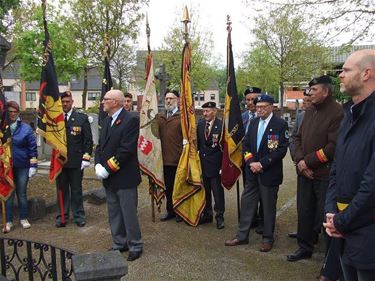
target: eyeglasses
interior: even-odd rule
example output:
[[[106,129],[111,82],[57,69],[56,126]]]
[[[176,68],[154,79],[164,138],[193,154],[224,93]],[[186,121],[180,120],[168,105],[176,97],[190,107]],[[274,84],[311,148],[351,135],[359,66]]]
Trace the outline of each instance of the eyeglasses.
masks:
[[[103,101],[115,100],[117,99],[111,98],[103,98],[102,102]]]
[[[16,111],[8,110],[8,113],[18,113],[20,111]]]

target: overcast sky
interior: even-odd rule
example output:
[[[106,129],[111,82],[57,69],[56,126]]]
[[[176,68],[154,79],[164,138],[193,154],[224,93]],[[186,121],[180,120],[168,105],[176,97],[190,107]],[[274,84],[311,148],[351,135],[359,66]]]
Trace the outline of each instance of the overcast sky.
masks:
[[[222,64],[226,64],[226,37],[227,39],[226,23],[227,15],[231,16],[232,26],[232,43],[235,56],[235,63],[238,64],[238,57],[244,50],[248,49],[250,38],[250,25],[247,21],[250,9],[245,7],[243,0],[233,0],[229,1],[217,0],[150,0],[149,5],[145,10],[148,14],[151,31],[151,48],[156,49],[162,45],[163,39],[176,21],[176,18],[181,19],[184,7],[192,7],[199,12],[199,26],[212,32],[214,43],[214,48],[213,52],[215,56],[222,58]],[[138,45],[139,49],[147,49],[147,42],[145,28],[145,24],[141,28],[141,32]],[[191,21],[197,18],[195,15],[191,15]]]

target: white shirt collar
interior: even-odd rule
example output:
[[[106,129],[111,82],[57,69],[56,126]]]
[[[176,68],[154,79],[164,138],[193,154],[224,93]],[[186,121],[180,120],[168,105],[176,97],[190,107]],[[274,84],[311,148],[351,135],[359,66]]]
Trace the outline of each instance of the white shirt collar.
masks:
[[[65,119],[65,114],[67,114],[67,120],[69,120],[73,110],[73,108],[71,108],[69,112],[65,113],[64,111],[64,117]]]
[[[123,108],[122,107],[120,108],[111,116],[112,118],[111,127],[113,125],[121,111],[122,111]]]
[[[267,127],[270,121],[273,116],[273,112],[271,112],[271,114],[263,121],[265,121],[264,126],[265,124],[264,128],[268,128]],[[261,122],[263,119],[260,119]]]

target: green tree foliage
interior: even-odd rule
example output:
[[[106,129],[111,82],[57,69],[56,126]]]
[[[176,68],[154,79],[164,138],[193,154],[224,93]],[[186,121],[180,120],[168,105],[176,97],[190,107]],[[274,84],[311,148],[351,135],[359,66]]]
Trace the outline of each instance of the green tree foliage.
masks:
[[[255,85],[263,86],[264,90],[270,90],[273,95],[276,95],[275,90],[277,84],[281,91],[281,100],[283,97],[284,83],[298,83],[309,80],[313,76],[322,74],[322,70],[327,60],[327,50],[318,39],[316,35],[304,26],[304,19],[302,15],[298,14],[294,14],[292,9],[287,7],[269,12],[268,16],[261,16],[256,19],[256,26],[253,31],[256,37],[253,48],[245,58],[241,65],[245,65],[249,76],[253,75],[254,79]]]
[[[5,21],[5,19],[11,10],[19,6],[20,2],[19,0],[0,0],[0,34],[5,34],[7,30],[8,25],[7,24]]]
[[[43,24],[43,16],[41,6],[37,5],[25,6],[21,5],[18,12],[19,21],[17,23],[14,30],[14,41],[15,55],[20,67],[20,76],[22,80],[29,81],[40,80],[40,73],[42,65],[43,43],[45,36]],[[78,74],[83,62],[77,56],[77,46],[74,42],[73,34],[67,28],[58,17],[50,17],[48,20],[48,28],[52,45],[52,49],[56,67],[57,76],[59,81],[69,81],[72,74]]]
[[[194,10],[192,13],[192,23],[190,28],[189,39],[192,46],[191,71],[191,78],[193,87],[193,91],[198,92],[206,90],[210,85],[210,84],[215,77],[214,69],[210,61],[212,57],[213,41],[211,32],[202,32],[198,30],[198,22],[194,20]],[[167,73],[170,75],[170,87],[172,88],[179,89],[181,76],[182,51],[185,43],[183,38],[182,29],[182,23],[176,23],[168,33],[164,40],[159,57],[160,61],[164,62]]]
[[[109,41],[109,60],[115,57],[118,51],[124,54],[124,50],[129,51],[130,46],[129,42],[136,39],[138,35],[140,22],[143,17],[140,10],[149,0],[96,0],[92,1],[80,0],[69,0],[65,2],[71,7],[70,24],[70,29],[75,38],[76,43],[79,49],[79,55],[86,63],[83,68],[84,88],[82,98],[82,102],[84,109],[86,105],[87,85],[87,75],[90,68],[96,67],[102,65],[105,40]],[[122,59],[128,60],[135,59],[131,55]],[[119,81],[121,85],[124,81]],[[115,65],[118,66],[118,60]],[[117,75],[119,69],[117,68]]]

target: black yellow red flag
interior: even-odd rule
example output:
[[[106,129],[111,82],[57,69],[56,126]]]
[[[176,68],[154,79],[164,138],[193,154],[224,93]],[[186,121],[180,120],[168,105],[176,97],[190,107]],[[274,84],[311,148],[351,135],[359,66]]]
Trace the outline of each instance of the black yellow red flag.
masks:
[[[107,115],[107,113],[103,111],[103,106],[102,101],[105,95],[108,91],[112,89],[113,85],[111,76],[109,60],[108,56],[109,52],[109,49],[108,42],[106,42],[104,54],[104,70],[102,84],[101,96],[100,100],[99,115],[99,124],[100,128],[102,126],[102,122]]]
[[[200,215],[205,207],[205,192],[201,180],[201,168],[199,156],[197,150],[196,121],[195,116],[194,103],[192,95],[190,76],[191,56],[191,47],[190,43],[186,43],[183,49],[182,60],[181,83],[181,96],[180,100],[181,120],[183,139],[183,149],[177,169],[174,186],[173,197],[173,205],[175,212],[189,224],[195,227],[199,222]]]
[[[225,103],[223,117],[223,121],[221,145],[223,150],[222,167],[222,172],[221,176],[222,186],[230,190],[241,174],[242,170],[241,168],[243,159],[242,154],[242,141],[244,137],[244,131],[241,114],[240,106],[237,89],[234,66],[233,57],[231,38],[231,30],[229,25],[228,29],[227,46],[227,87],[225,99]]]
[[[11,141],[10,134],[9,125],[7,116],[7,112],[6,101],[3,91],[3,84],[1,75],[0,71],[0,200],[4,202],[8,199],[14,188],[14,181],[12,167]]]
[[[52,44],[49,37],[46,20],[44,20],[45,39],[44,44],[43,65],[42,69],[39,96],[38,123],[37,133],[41,135],[52,148],[51,163],[49,175],[49,178],[51,182],[61,173],[62,167],[67,162],[67,150],[66,131],[62,106],[59,91],[58,84],[52,52]]]

